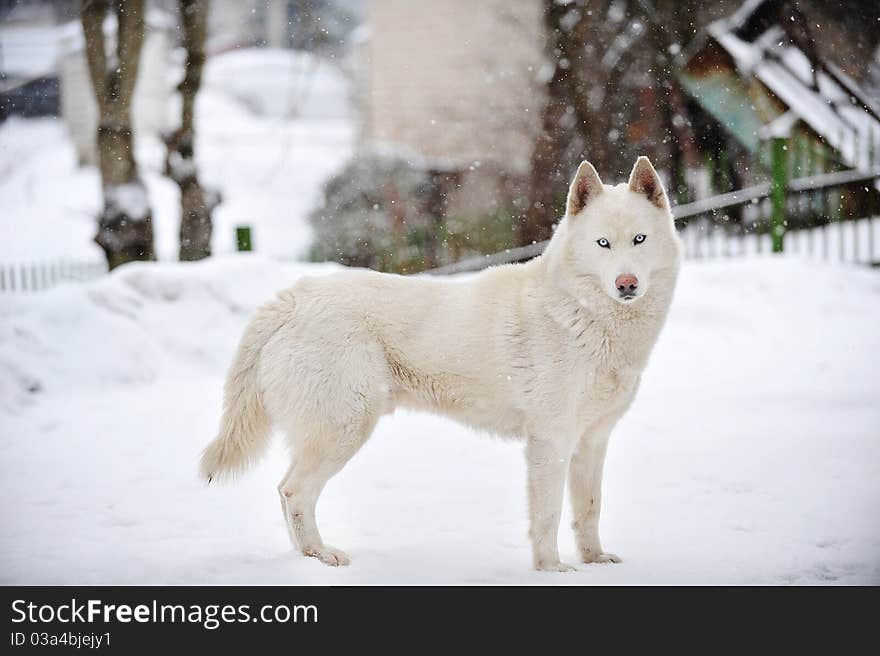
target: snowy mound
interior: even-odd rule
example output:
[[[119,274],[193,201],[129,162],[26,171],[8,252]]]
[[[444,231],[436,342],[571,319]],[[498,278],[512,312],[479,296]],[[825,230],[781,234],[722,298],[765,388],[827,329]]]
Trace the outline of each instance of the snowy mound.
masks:
[[[306,269],[312,272],[330,269],[331,265],[285,265],[255,257],[229,256],[199,264],[173,263],[163,264],[133,263],[90,285],[64,285],[36,297],[4,297],[0,310],[0,395],[3,410],[12,411],[38,397],[62,394],[72,385],[83,391],[118,385],[156,383],[183,373],[221,374],[232,355],[237,338],[251,312],[281,289],[290,285]]]
[[[686,265],[671,313],[632,408],[613,435],[606,467],[602,528],[604,545],[625,558],[621,565],[587,565],[571,575],[544,575],[529,570],[524,463],[518,445],[479,436],[441,418],[403,412],[383,420],[370,442],[328,486],[318,509],[324,537],[353,555],[352,567],[334,570],[290,551],[274,488],[288,464],[280,446],[236,485],[204,487],[196,478],[197,455],[217,430],[224,371],[251,311],[304,273],[322,275],[334,266],[284,265],[254,257],[234,256],[196,264],[129,264],[99,282],[0,300],[0,522],[0,583],[395,583],[420,582],[663,583],[880,583],[880,414],[876,354],[880,348],[880,275],[871,271],[768,258]],[[574,561],[574,545],[565,515],[559,536],[563,559]]]

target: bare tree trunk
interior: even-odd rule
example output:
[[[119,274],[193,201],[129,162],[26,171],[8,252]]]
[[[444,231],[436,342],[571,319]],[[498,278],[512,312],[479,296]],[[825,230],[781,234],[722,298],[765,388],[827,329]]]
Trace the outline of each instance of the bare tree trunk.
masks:
[[[552,233],[552,226],[559,217],[559,209],[562,204],[558,197],[565,184],[560,184],[567,172],[561,172],[562,158],[570,132],[563,123],[569,109],[568,68],[559,65],[558,56],[560,39],[558,25],[561,6],[553,0],[545,0],[545,29],[547,33],[547,53],[554,68],[552,76],[546,85],[546,96],[541,119],[541,130],[535,142],[531,160],[529,203],[524,221],[519,226],[518,241],[520,246],[548,239]]]
[[[560,65],[562,37],[559,24],[564,11],[563,6],[553,0],[544,0],[544,27],[546,35],[546,54],[554,70],[545,87],[546,96],[541,118],[541,130],[537,137],[532,154],[529,197],[529,204],[523,222],[519,224],[518,243],[524,245],[548,239],[551,235],[554,222],[558,219],[558,211],[561,204],[557,199],[563,174],[560,170],[562,159],[570,133],[563,122],[569,110],[569,67]]]
[[[701,3],[697,0],[678,0],[674,2],[658,2],[657,6],[645,0],[639,0],[635,7],[635,13],[645,21],[648,29],[648,42],[654,54],[651,73],[656,91],[658,126],[665,138],[666,148],[659,146],[651,154],[655,168],[668,170],[671,176],[670,187],[675,191],[674,196],[686,198],[690,195],[686,180],[678,179],[687,168],[698,165],[699,156],[696,150],[695,139],[683,97],[684,93],[673,71],[676,64],[670,48],[675,45],[680,49],[683,41],[692,35],[694,17],[698,16],[698,10]]]
[[[587,159],[610,176],[626,174],[636,154],[649,154],[659,168],[670,169],[674,175],[685,168],[688,159],[694,159],[693,135],[682,93],[673,73],[673,51],[678,52],[694,35],[693,17],[700,5],[696,0],[660,1],[658,10],[650,0],[619,3],[612,0],[544,0],[544,25],[547,57],[553,66],[553,74],[546,84],[546,101],[542,116],[542,129],[533,151],[530,184],[530,205],[518,235],[520,245],[548,238],[556,221],[561,217],[567,179],[579,159]],[[651,141],[638,143],[626,133],[631,123],[642,122],[646,115],[651,119],[643,127],[657,136]],[[637,93],[642,90],[632,85],[632,77],[652,80],[653,104],[642,107]]]
[[[580,154],[600,166],[608,160],[607,141],[609,115],[589,111],[588,84],[584,76],[597,67],[597,62],[588,60],[585,45],[588,38],[595,38],[596,32],[593,25],[598,19],[599,11],[592,2],[588,5],[592,11],[588,13],[586,0],[563,3],[553,0],[544,0],[544,25],[547,57],[553,67],[553,73],[546,85],[546,99],[542,114],[542,125],[532,154],[529,205],[524,222],[520,224],[518,239],[521,245],[548,239],[552,234],[553,225],[561,218],[571,165],[567,151],[575,139],[581,138],[587,146],[587,152]]]
[[[167,138],[166,173],[179,185],[181,193],[181,212],[179,260],[197,260],[211,255],[212,211],[220,201],[219,194],[202,188],[198,180],[194,156],[194,109],[196,96],[201,84],[202,71],[205,59],[204,47],[206,38],[207,0],[180,0],[179,4],[187,57],[184,78],[178,87],[182,98],[182,114],[180,127]]]
[[[97,145],[104,203],[95,240],[104,251],[111,269],[131,260],[154,260],[152,218],[145,187],[139,177],[134,154],[130,112],[131,101],[137,77],[140,53],[144,35],[144,0],[82,0],[81,19],[85,37],[85,51],[99,115]],[[111,8],[117,18],[116,51],[108,56],[103,30],[104,19]]]

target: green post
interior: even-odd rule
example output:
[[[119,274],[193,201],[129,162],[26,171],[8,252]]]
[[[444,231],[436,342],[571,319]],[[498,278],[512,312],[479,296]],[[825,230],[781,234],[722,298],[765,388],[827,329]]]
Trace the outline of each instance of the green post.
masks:
[[[236,242],[238,251],[252,251],[251,226],[236,226]]]
[[[676,199],[678,204],[685,204],[689,202],[688,187],[686,173],[686,166],[682,161],[676,171]]]
[[[730,176],[729,156],[728,149],[723,146],[719,154],[718,166],[720,167],[720,176],[723,181],[722,183],[723,187],[721,191],[725,193],[733,191],[733,181]]]
[[[772,170],[771,199],[772,203],[771,224],[772,253],[782,253],[785,231],[785,216],[787,177],[787,162],[786,139],[775,136],[772,140]]]
[[[709,186],[712,194],[721,193],[717,190],[716,173],[713,153],[706,153],[704,158],[705,160],[705,165],[709,179]]]
[[[792,147],[793,151],[791,154],[792,163],[791,168],[791,177],[795,179],[803,176],[802,167],[803,169],[803,151],[802,140],[799,133],[792,138]]]

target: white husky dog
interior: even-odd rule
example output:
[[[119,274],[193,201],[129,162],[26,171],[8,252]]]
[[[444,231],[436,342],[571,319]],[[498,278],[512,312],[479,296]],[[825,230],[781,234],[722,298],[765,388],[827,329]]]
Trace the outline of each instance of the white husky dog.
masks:
[[[273,426],[286,431],[293,462],[277,489],[291,538],[302,553],[330,565],[348,565],[349,555],[324,543],[316,524],[315,505],[324,486],[366,442],[380,417],[401,406],[441,413],[489,433],[525,439],[533,565],[537,570],[574,570],[559,560],[557,537],[565,481],[568,474],[579,555],[583,562],[620,562],[618,557],[603,550],[598,533],[602,472],[609,432],[630,404],[669,308],[679,268],[680,248],[664,188],[648,158],[638,158],[627,185],[604,186],[590,162],[582,162],[569,189],[566,213],[543,255],[526,263],[495,267],[462,280],[399,276],[359,270],[300,280],[256,313],[246,330],[228,374],[220,433],[202,454],[201,471],[207,479],[244,470],[264,452]]]

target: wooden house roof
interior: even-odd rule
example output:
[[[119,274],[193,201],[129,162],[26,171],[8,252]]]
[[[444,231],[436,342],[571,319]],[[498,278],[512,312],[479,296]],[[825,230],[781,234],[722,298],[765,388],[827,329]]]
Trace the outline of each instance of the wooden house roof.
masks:
[[[880,113],[869,96],[850,78],[831,63],[821,60],[816,54],[810,33],[802,16],[780,0],[748,0],[731,16],[711,23],[695,46],[685,58],[678,76],[683,86],[705,110],[723,125],[749,150],[755,151],[765,138],[787,134],[799,123],[817,135],[835,151],[843,164],[852,168],[867,168],[873,155],[880,151]]]

